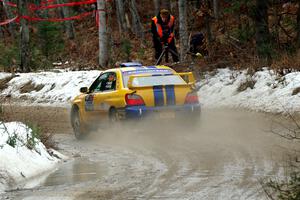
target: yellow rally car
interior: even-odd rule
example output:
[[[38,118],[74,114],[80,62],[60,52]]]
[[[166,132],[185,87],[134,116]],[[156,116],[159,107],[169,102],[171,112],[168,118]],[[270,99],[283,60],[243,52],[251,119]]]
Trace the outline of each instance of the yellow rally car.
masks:
[[[101,73],[97,79],[92,84],[89,88],[85,87],[80,89],[81,94],[76,97],[72,102],[71,118],[71,122],[76,138],[81,139],[85,136],[91,126],[95,124],[113,122],[120,120],[134,119],[135,120],[147,117],[164,118],[175,118],[179,116],[187,116],[192,119],[198,117],[200,113],[200,106],[198,96],[196,90],[194,77],[192,73],[177,73],[172,69],[166,66],[143,66],[139,63],[122,63],[119,68],[107,70]]]

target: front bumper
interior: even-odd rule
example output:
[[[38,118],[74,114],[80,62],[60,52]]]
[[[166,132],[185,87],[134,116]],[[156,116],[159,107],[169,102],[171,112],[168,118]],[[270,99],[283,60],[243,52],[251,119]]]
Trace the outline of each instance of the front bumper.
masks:
[[[201,107],[200,104],[187,104],[189,105],[175,106],[166,106],[156,107],[136,106],[130,106],[126,107],[123,111],[125,119],[137,119],[142,118],[155,116],[156,117],[161,114],[164,113],[174,113],[174,115],[171,115],[177,118],[179,116],[188,116],[192,117],[199,116],[201,111]]]

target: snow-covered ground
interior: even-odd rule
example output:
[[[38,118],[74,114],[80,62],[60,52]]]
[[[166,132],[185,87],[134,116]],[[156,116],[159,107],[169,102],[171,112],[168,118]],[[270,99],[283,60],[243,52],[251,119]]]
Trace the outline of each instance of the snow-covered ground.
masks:
[[[0,97],[5,97],[10,94],[12,98],[19,99],[29,100],[35,104],[40,104],[65,106],[70,105],[70,100],[78,94],[80,88],[85,86],[89,86],[100,73],[100,71],[79,71],[75,72],[48,72],[32,73],[16,74],[19,75],[8,82],[8,87],[1,92],[0,93]],[[0,79],[10,76],[6,73],[0,73]],[[26,85],[29,85],[29,91],[22,91]]]
[[[234,71],[227,69],[220,69],[213,76],[207,75],[205,79],[201,81],[201,88],[199,92],[201,102],[202,102],[205,107],[231,107],[244,108],[257,111],[262,111],[275,113],[288,112],[296,112],[300,111],[300,72],[293,72],[281,77],[277,75],[271,70],[264,69],[264,70],[256,72],[253,76],[248,75],[246,71]],[[252,85],[253,88],[247,87],[247,85]],[[242,84],[245,88],[239,88]],[[297,93],[297,88],[299,89],[299,93]]]
[[[55,169],[56,165],[60,160],[60,158],[66,158],[54,150],[47,150],[46,148],[37,138],[33,137],[32,130],[27,126],[19,122],[15,122],[5,123],[0,122],[0,189],[0,193],[8,189],[14,189],[18,188],[31,187],[39,183],[44,173],[49,173]]]
[[[281,77],[277,75],[271,70],[266,69],[257,72],[252,76],[248,75],[246,71],[235,71],[227,69],[220,69],[213,75],[208,75],[200,82],[201,88],[199,92],[200,100],[204,107],[233,107],[244,108],[257,111],[276,112],[281,112],[290,111],[295,112],[300,111],[300,94],[294,91],[300,87],[300,72],[293,72]],[[76,96],[79,92],[80,87],[85,86],[89,86],[101,71],[78,71],[76,72],[46,72],[21,74],[8,82],[8,87],[0,92],[0,99],[10,95],[12,98],[30,101],[36,104],[42,104],[58,106],[70,106],[70,100]],[[253,89],[247,87],[238,91],[238,89],[244,82],[252,82]],[[37,87],[27,91],[21,90],[25,85],[29,85]],[[8,74],[0,73],[0,79],[10,75]]]

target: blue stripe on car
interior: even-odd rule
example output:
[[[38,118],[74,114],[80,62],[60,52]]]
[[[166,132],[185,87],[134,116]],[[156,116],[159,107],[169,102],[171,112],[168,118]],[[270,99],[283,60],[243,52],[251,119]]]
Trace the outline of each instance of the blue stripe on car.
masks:
[[[153,86],[154,98],[155,107],[156,106],[163,106],[164,104],[164,99],[163,86]]]
[[[176,97],[175,96],[175,92],[174,85],[167,85],[169,86],[165,86],[166,94],[167,101],[167,105],[175,105],[175,104],[176,100],[175,102]]]

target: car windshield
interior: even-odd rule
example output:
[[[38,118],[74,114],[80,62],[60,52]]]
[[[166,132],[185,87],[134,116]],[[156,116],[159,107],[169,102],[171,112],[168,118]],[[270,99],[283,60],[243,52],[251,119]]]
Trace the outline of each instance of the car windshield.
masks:
[[[135,75],[148,75],[144,77],[136,77],[133,79],[133,83],[132,85],[136,87],[154,86],[163,85],[179,85],[186,84],[186,82],[178,75],[174,75],[172,71],[167,69],[158,69],[154,70],[139,70],[123,72],[123,75],[124,87],[128,87],[128,81],[130,76]]]

